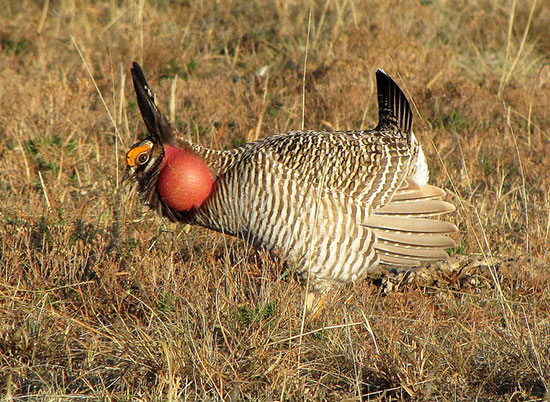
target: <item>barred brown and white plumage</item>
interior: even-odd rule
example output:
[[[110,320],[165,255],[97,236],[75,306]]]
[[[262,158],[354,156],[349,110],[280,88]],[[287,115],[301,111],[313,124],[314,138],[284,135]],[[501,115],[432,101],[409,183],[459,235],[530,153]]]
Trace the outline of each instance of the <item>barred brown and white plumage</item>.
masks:
[[[284,258],[304,278],[309,278],[312,288],[320,291],[328,289],[336,283],[354,281],[380,266],[389,265],[416,266],[423,262],[447,258],[445,248],[454,247],[454,242],[446,234],[456,231],[456,225],[433,218],[454,211],[454,205],[441,200],[446,192],[428,184],[428,170],[423,152],[412,131],[412,113],[407,99],[394,81],[381,70],[376,71],[379,109],[379,125],[372,130],[328,132],[320,131],[299,131],[271,136],[229,151],[218,151],[199,146],[175,134],[166,118],[158,111],[154,94],[149,87],[139,64],[133,63],[132,75],[140,109],[150,136],[134,145],[127,154],[127,177],[136,180],[144,202],[161,215],[173,220],[198,225],[243,238]],[[193,171],[197,164],[203,170],[195,175]],[[191,161],[187,164],[178,164],[179,158]],[[191,179],[181,179],[190,169]]]

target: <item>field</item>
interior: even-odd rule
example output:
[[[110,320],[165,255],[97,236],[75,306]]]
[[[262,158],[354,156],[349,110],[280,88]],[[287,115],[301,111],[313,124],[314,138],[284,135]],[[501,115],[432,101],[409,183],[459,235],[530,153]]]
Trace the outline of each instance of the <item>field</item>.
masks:
[[[366,0],[144,1],[8,0],[0,12],[0,399],[7,401],[62,401],[73,400],[138,401],[550,401],[550,19],[547,0],[400,0],[385,2]],[[164,109],[180,132],[201,144],[224,150],[270,134],[305,128],[326,130],[372,128],[377,120],[374,72],[380,67],[392,75],[414,103],[415,132],[426,152],[433,184],[446,188],[457,210],[449,219],[458,225],[457,245],[447,262],[427,267],[411,277],[390,275],[345,286],[328,301],[318,319],[303,317],[304,291],[292,270],[240,241],[200,228],[174,224],[158,217],[141,204],[133,188],[121,184],[126,151],[144,132],[128,70],[135,59],[141,63]]]

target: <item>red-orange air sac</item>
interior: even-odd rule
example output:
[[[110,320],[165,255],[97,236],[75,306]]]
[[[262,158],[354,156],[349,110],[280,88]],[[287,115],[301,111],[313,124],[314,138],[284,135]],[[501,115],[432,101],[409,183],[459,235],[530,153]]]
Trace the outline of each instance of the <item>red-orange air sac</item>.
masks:
[[[164,203],[175,210],[184,211],[199,207],[204,203],[211,193],[214,182],[214,178],[208,167],[202,159],[195,155],[183,149],[171,146],[165,146],[165,155],[162,161],[157,185],[160,196]]]

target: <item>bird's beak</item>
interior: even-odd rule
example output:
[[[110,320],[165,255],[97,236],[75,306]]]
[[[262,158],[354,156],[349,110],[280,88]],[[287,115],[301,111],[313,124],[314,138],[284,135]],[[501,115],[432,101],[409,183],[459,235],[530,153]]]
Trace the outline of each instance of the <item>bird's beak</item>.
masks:
[[[125,185],[127,184],[134,179],[135,175],[135,167],[128,166],[127,165],[123,176],[121,180],[121,185]]]

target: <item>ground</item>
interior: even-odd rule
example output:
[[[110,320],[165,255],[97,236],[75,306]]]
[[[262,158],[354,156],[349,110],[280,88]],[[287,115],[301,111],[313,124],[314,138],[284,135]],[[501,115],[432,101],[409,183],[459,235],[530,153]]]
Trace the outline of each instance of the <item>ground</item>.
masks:
[[[369,0],[277,1],[125,1],[8,0],[0,13],[0,379],[3,400],[210,401],[396,401],[519,401],[550,400],[550,279],[548,245],[550,226],[550,34],[550,8],[545,0],[422,0],[378,2]],[[129,187],[121,186],[125,152],[144,132],[128,72],[135,59],[142,64],[163,108],[181,132],[204,145],[224,150],[273,133],[299,129],[371,129],[377,122],[374,70],[380,67],[393,76],[413,102],[416,135],[424,146],[434,184],[446,188],[458,211],[449,217],[460,229],[448,262],[432,265],[411,275],[400,272],[346,286],[331,296],[317,320],[303,316],[304,291],[290,270],[240,241],[199,228],[168,223],[146,209]]]

